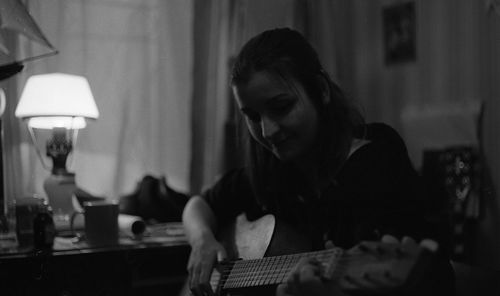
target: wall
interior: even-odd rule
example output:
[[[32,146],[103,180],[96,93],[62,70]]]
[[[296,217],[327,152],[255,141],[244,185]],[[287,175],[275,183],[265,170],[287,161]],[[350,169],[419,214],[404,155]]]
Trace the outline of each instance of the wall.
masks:
[[[500,158],[497,152],[500,148],[500,122],[496,115],[500,110],[498,100],[500,93],[500,87],[496,80],[500,78],[500,60],[497,56],[500,49],[500,15],[487,10],[486,1],[443,1],[415,0],[416,17],[417,56],[414,62],[391,65],[385,65],[383,56],[382,11],[383,6],[398,1],[376,1],[364,0],[342,1],[351,15],[350,22],[343,25],[354,33],[349,44],[350,51],[344,52],[344,59],[352,61],[353,70],[346,70],[340,80],[364,108],[368,121],[383,121],[389,123],[402,132],[401,112],[407,105],[425,105],[443,102],[482,101],[486,104],[483,130],[483,141],[486,163],[493,185],[482,187],[482,211],[478,224],[477,243],[474,261],[481,265],[500,268],[500,233],[496,230],[500,224],[500,204],[494,190],[500,183]]]

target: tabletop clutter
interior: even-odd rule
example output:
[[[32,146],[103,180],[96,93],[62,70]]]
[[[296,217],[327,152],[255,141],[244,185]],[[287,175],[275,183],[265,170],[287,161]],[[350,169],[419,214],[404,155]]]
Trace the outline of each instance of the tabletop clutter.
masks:
[[[151,176],[145,176],[138,184],[137,189],[131,194],[121,197],[119,201],[111,201],[104,198],[93,196],[79,188],[73,196],[74,202],[74,212],[64,226],[54,222],[52,208],[46,199],[38,197],[30,197],[17,199],[9,204],[6,215],[0,221],[0,251],[4,252],[14,247],[18,250],[33,251],[43,251],[57,249],[60,245],[54,247],[54,242],[70,244],[85,244],[90,247],[110,246],[122,243],[122,238],[127,238],[131,240],[141,240],[145,238],[166,236],[177,237],[184,235],[181,220],[182,210],[188,199],[188,195],[175,191],[166,184],[165,177],[156,178]]]

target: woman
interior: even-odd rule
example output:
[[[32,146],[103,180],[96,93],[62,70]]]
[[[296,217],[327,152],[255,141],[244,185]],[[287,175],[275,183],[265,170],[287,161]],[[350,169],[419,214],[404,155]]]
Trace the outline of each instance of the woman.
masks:
[[[417,174],[411,165],[404,143],[396,131],[384,124],[365,124],[361,115],[323,69],[315,51],[299,32],[284,28],[265,31],[247,42],[237,57],[232,73],[232,86],[236,101],[248,129],[246,164],[244,168],[229,172],[212,187],[199,196],[191,198],[184,211],[183,220],[192,250],[188,265],[190,288],[195,295],[212,294],[209,279],[215,262],[226,257],[226,249],[214,238],[216,230],[229,223],[242,212],[251,220],[269,213],[307,237],[314,250],[324,249],[326,242],[348,250],[364,240],[380,240],[383,234],[390,234],[389,240],[410,236],[417,240],[429,237],[440,240],[437,228],[425,219],[426,204],[420,193]],[[277,294],[308,295],[320,294],[336,295],[342,292],[321,280],[317,264],[313,259],[300,262],[286,282],[277,289]]]

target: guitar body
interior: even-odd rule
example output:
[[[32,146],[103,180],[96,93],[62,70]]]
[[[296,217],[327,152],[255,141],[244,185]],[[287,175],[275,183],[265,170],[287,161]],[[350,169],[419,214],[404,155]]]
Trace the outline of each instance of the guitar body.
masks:
[[[272,215],[265,215],[254,221],[249,221],[244,213],[236,218],[234,223],[221,231],[218,235],[218,239],[225,247],[230,259],[239,259],[244,260],[259,259],[265,257],[277,256],[307,252],[311,250],[311,245],[307,238],[293,230],[290,226],[277,219]],[[219,291],[219,295],[241,296],[250,295],[257,295],[261,296],[274,295],[275,286],[268,286],[264,287],[254,287],[246,288],[236,292],[226,293],[223,291]],[[215,288],[218,280],[218,275],[213,275],[211,280],[213,288]]]
[[[241,214],[236,218],[235,223],[221,231],[218,235],[218,239],[225,247],[228,254],[229,258],[246,260],[263,258],[264,257],[285,255],[306,252],[311,250],[311,245],[305,236],[298,233],[284,223],[278,220],[272,215],[265,215],[254,221],[249,221],[245,214]]]
[[[265,257],[285,255],[306,252],[311,250],[311,245],[305,236],[301,235],[293,230],[290,226],[278,220],[272,215],[265,215],[254,221],[249,221],[244,213],[238,216],[232,224],[227,226],[218,233],[217,238],[224,246],[227,252],[229,258],[234,260],[239,259],[245,260],[258,259]],[[212,287],[216,294],[222,296],[257,295],[261,296],[274,295],[274,287],[254,287],[239,291],[230,293],[217,288],[220,277],[220,273],[215,269],[211,279]],[[189,287],[185,284],[180,295],[186,296],[190,295]]]

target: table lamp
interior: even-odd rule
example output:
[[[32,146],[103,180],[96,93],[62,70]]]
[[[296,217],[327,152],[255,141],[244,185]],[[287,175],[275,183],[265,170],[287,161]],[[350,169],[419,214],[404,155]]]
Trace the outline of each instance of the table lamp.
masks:
[[[78,130],[85,127],[87,119],[97,119],[99,115],[88,81],[85,77],[60,73],[36,75],[30,77],[27,81],[15,112],[16,116],[27,122],[28,129],[34,146],[43,166],[49,169],[40,150],[40,141],[46,140],[45,148],[46,154],[52,161],[51,175],[44,181],[44,189],[47,195],[48,201],[53,210],[55,223],[58,230],[69,228],[70,217],[74,211],[73,204],[73,194],[76,189],[75,174],[68,171],[66,167],[67,158],[72,151],[76,141]]]
[[[27,62],[54,55],[58,52],[46,37],[25,6],[21,0],[0,0],[0,83],[8,79],[21,71]],[[3,122],[0,114],[0,231],[5,230],[1,223],[7,212],[4,184],[3,148]],[[19,50],[26,47],[30,50]]]

